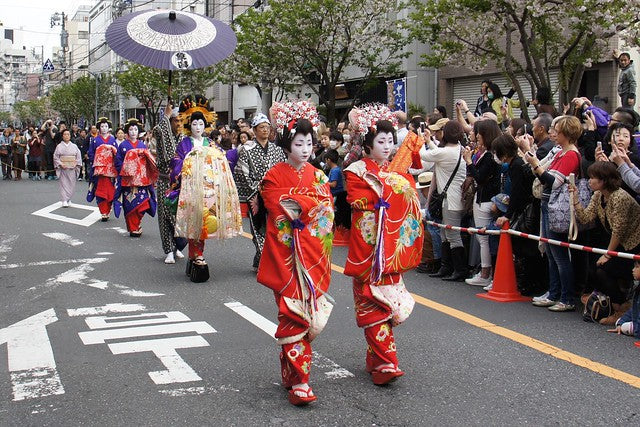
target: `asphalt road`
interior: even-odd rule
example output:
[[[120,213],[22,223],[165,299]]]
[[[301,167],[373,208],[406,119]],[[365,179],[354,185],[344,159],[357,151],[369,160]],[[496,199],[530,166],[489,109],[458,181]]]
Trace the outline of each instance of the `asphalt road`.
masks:
[[[347,253],[344,247],[334,248],[335,270],[330,292],[337,302],[325,331],[314,343],[315,356],[311,382],[319,401],[305,408],[291,407],[279,382],[278,348],[271,334],[277,313],[271,292],[257,283],[251,267],[254,246],[246,236],[223,242],[207,241],[206,254],[213,275],[208,283],[192,284],[184,275],[185,260],[165,266],[155,218],[144,217],[144,235],[138,239],[128,237],[123,218],[90,224],[96,215],[84,198],[86,183],[78,183],[73,208],[59,208],[57,182],[19,182],[0,181],[0,424],[8,426],[63,425],[297,425],[394,426],[417,425],[639,425],[640,348],[634,346],[635,339],[606,333],[603,326],[582,322],[580,313],[553,313],[526,303],[497,303],[475,297],[479,288],[445,282],[412,272],[405,275],[406,284],[418,302],[408,322],[394,329],[401,363],[406,375],[387,387],[375,387],[364,370],[365,338],[354,322],[350,280],[339,272]]]

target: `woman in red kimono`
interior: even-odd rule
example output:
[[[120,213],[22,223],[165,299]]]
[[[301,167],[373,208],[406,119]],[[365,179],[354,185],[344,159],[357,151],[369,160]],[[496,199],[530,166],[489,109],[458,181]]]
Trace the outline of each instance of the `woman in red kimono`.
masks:
[[[316,169],[307,161],[313,150],[314,131],[311,122],[305,119],[297,119],[278,136],[278,143],[287,154],[287,161],[276,164],[266,174],[261,184],[260,189],[268,213],[266,240],[257,275],[258,282],[273,290],[278,308],[278,325],[275,336],[282,348],[280,354],[282,385],[289,390],[288,400],[295,405],[305,405],[317,399],[308,383],[312,356],[311,342],[323,329],[331,312],[333,301],[327,293],[331,277],[331,252],[333,237],[333,203],[327,178],[322,171]]]
[[[423,234],[419,201],[412,177],[407,174],[406,164],[403,171],[393,171],[388,162],[388,158],[394,145],[395,129],[390,121],[380,120],[372,122],[367,120],[363,146],[366,157],[348,166],[345,170],[349,202],[352,208],[352,226],[347,260],[344,273],[353,277],[353,291],[357,325],[363,328],[368,347],[366,357],[366,369],[372,376],[373,383],[377,385],[386,384],[405,374],[399,369],[392,327],[401,323],[410,315],[415,302],[404,286],[402,273],[418,265],[421,258]],[[368,115],[364,111],[350,117]]]

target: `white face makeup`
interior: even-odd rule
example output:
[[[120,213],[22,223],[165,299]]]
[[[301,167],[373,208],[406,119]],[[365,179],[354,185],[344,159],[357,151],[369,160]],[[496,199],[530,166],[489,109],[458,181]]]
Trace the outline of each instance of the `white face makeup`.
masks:
[[[382,132],[375,137],[373,141],[373,145],[370,152],[370,157],[375,161],[380,163],[386,161],[389,157],[394,144],[393,138],[393,134],[388,132]]]
[[[108,134],[109,130],[109,126],[108,123],[103,123],[105,122],[101,123],[100,124],[100,131],[101,135],[105,135]]]
[[[133,125],[129,127],[128,132],[129,139],[132,141],[136,141],[138,139],[139,129],[138,131],[138,126]]]
[[[201,138],[204,131],[205,127],[204,121],[201,119],[197,119],[192,121],[191,126],[191,132],[193,137],[197,139]]]
[[[293,139],[291,145],[291,150],[288,154],[288,160],[290,164],[299,169],[309,158],[313,150],[312,136],[311,134],[305,135],[300,134],[296,134]]]

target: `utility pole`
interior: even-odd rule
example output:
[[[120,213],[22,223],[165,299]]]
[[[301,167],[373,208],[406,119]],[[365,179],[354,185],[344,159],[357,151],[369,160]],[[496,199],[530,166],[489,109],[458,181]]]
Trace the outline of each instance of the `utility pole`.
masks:
[[[68,37],[69,35],[66,29],[66,16],[64,12],[55,12],[51,17],[50,25],[52,29],[53,27],[59,25],[61,26],[61,46],[63,51],[62,56],[62,61],[61,67],[64,71],[67,67],[66,60],[67,60],[66,55],[68,48]],[[63,79],[67,78],[66,77],[66,73],[63,71]],[[69,66],[73,65],[70,62],[68,65]]]

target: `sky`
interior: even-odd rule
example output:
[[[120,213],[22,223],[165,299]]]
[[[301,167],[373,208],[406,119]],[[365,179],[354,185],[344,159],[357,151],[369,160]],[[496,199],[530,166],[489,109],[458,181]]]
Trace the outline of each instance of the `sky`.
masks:
[[[50,27],[50,18],[56,12],[63,12],[72,17],[79,5],[84,4],[93,6],[96,0],[28,0],[24,1],[8,0],[0,0],[0,21],[5,29],[18,29],[22,27],[25,31],[22,44],[29,48],[36,47],[36,54],[41,50],[40,46],[44,46],[44,54],[45,58],[51,57],[52,47],[60,45],[60,26]]]

